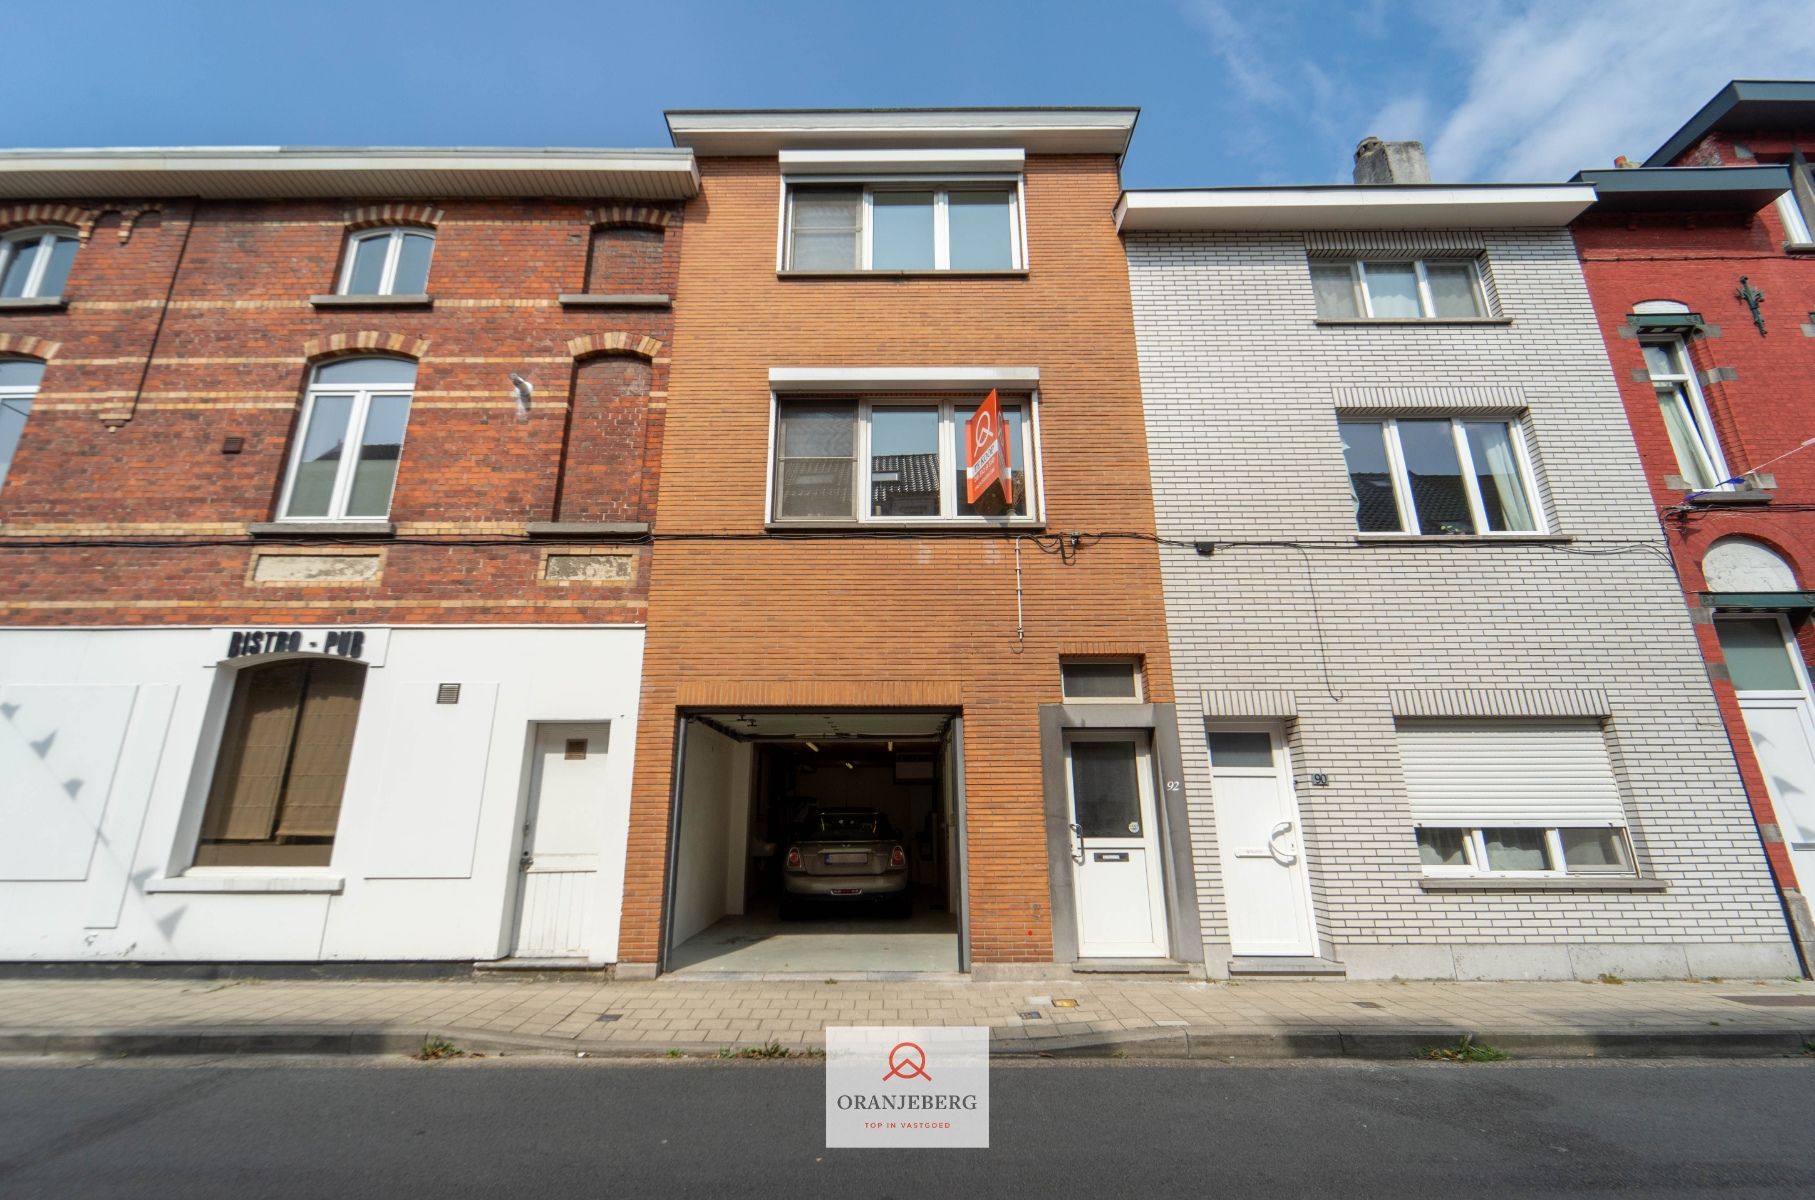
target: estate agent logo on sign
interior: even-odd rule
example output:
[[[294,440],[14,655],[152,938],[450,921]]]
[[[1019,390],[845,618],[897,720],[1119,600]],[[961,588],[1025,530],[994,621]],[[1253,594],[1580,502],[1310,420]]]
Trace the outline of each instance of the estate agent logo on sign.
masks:
[[[1012,477],[1003,436],[1003,424],[997,391],[992,391],[966,424],[966,441],[967,503],[974,507],[993,485],[1000,483],[1005,504],[1011,508],[1014,502]]]
[[[943,1028],[901,1027],[828,1027],[827,1032],[827,1077],[826,1144],[829,1148],[988,1147],[988,1029],[983,1027]]]

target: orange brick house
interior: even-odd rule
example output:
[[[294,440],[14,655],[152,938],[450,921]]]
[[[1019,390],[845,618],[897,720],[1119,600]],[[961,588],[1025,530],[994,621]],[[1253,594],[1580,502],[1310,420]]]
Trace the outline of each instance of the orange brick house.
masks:
[[[698,180],[688,151],[194,149],[0,152],[0,906],[0,959],[175,961],[614,959],[648,575],[681,213]]]
[[[1037,975],[1101,965],[1182,971],[1201,961],[1128,284],[1113,214],[1133,109],[669,113],[673,141],[697,155],[702,187],[684,209],[688,245],[680,266],[625,886],[619,972],[859,969]],[[801,827],[855,810],[908,861],[907,922],[869,916],[866,852],[802,844]],[[998,395],[1013,493],[968,497],[966,435],[973,413],[992,391]],[[833,915],[829,922],[770,926],[793,910]]]

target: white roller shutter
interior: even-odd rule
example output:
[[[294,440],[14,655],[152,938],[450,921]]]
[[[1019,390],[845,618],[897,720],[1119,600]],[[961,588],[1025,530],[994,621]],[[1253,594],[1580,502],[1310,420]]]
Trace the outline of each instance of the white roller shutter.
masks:
[[[1475,827],[1624,826],[1625,816],[1600,726],[1594,723],[1532,723],[1513,725],[1450,724],[1401,726],[1398,735],[1413,820],[1419,825]]]

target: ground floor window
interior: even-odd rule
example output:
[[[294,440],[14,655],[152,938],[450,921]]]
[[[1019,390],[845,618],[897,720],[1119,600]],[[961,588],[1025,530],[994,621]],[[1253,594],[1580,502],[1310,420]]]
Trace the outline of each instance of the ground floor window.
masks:
[[[270,663],[241,670],[236,680],[195,859],[195,865],[327,865],[330,861],[366,670],[362,664],[331,659],[306,659]]]
[[[1635,873],[1620,795],[1600,722],[1487,722],[1473,723],[1411,723],[1400,726],[1398,736],[1419,859],[1426,875],[1494,875],[1527,876]]]

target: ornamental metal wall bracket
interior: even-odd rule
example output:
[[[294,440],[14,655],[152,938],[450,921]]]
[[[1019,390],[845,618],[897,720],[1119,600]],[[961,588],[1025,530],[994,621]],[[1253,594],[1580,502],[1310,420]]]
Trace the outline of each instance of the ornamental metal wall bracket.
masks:
[[[1766,332],[1764,319],[1760,307],[1765,298],[1765,293],[1750,286],[1747,276],[1741,276],[1736,296],[1748,305],[1754,325],[1762,337]]]

